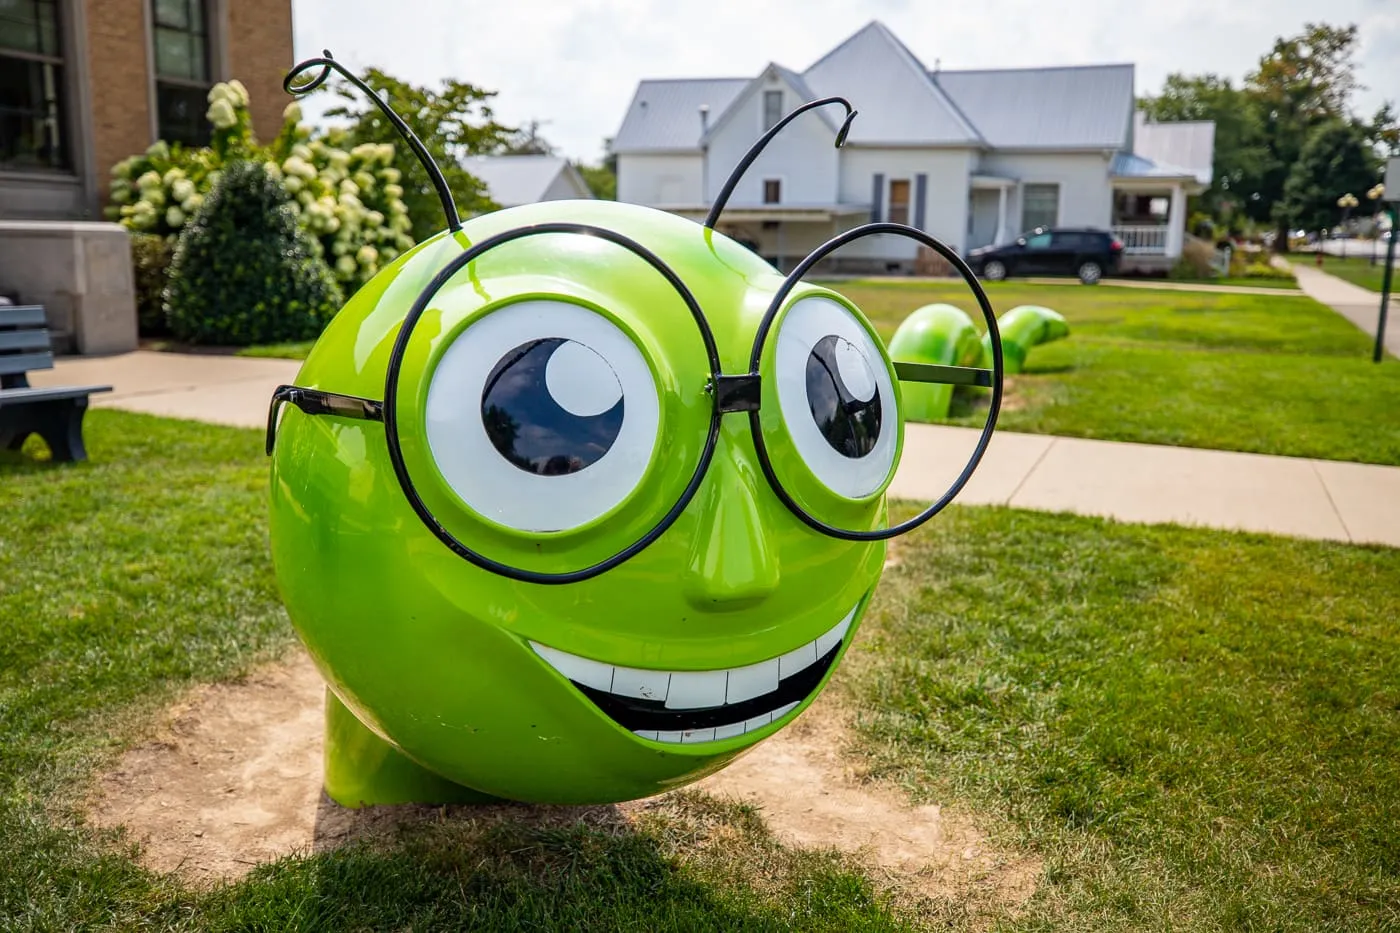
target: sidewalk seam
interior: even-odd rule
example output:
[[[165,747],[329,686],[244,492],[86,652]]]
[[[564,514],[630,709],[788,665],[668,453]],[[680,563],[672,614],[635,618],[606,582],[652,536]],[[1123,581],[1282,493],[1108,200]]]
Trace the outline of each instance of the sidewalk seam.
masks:
[[[1345,519],[1342,515],[1333,497],[1325,479],[1318,468],[1318,463],[1316,459],[1309,458],[1308,462],[1313,472],[1322,487],[1328,502],[1337,518],[1347,538],[1347,543],[1356,544],[1355,538]]]
[[[1005,501],[1006,506],[1011,507],[1013,499],[1018,495],[1030,478],[1043,462],[1050,450],[1062,439],[1058,436],[1051,435],[1051,442],[1047,445],[1012,491]]]

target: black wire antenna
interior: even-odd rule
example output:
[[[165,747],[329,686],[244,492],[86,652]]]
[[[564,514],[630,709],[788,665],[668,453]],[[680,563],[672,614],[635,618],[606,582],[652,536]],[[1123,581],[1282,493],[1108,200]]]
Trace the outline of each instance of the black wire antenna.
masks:
[[[323,57],[308,59],[295,66],[287,75],[283,82],[284,90],[295,97],[301,97],[321,87],[335,70],[366,95],[382,112],[409,145],[425,169],[442,203],[449,230],[454,233],[460,230],[462,225],[458,209],[442,172],[420,139],[407,124],[372,87],[334,59],[330,50],[324,50]],[[316,67],[322,68],[320,73],[305,83],[298,85],[295,80]]]
[[[832,104],[839,104],[845,108],[846,116],[838,131],[834,146],[839,149],[844,145],[851,125],[857,113],[846,99],[839,97],[829,97],[809,102],[789,113],[753,145],[732,171],[704,222],[706,228],[713,229],[734,189],[747,170],[771,141],[795,118],[810,110]]]

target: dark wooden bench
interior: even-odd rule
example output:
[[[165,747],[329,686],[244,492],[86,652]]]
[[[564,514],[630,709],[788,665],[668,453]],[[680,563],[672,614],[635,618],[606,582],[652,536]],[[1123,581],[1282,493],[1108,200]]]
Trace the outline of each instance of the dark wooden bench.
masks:
[[[87,458],[82,435],[82,425],[90,394],[111,391],[111,386],[31,388],[26,374],[31,371],[54,368],[54,359],[43,307],[0,305],[0,449],[18,450],[31,434],[38,434],[47,443],[54,461],[79,461]]]

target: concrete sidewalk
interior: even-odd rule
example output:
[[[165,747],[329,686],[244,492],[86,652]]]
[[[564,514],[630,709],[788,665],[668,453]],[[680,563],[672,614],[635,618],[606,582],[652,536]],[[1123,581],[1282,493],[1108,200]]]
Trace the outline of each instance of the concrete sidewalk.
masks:
[[[1195,449],[998,432],[978,472],[958,501],[1110,517],[1132,522],[1173,523],[1358,543],[1379,543],[1400,547],[1400,468]],[[294,383],[300,362],[213,356],[139,352],[114,357],[60,359],[55,370],[30,375],[37,385],[112,383],[115,392],[93,398],[93,405],[247,427],[264,427],[271,393],[278,384]],[[941,495],[962,468],[979,435],[973,429],[913,424],[907,426],[905,454],[891,490],[896,497],[930,500]]]
[[[1379,315],[1380,294],[1358,286],[1301,262],[1290,264],[1299,285],[1308,296],[1332,308],[1360,329],[1374,342]],[[1396,322],[1395,296],[1392,295],[1385,342],[1386,351],[1400,358],[1400,325]]]

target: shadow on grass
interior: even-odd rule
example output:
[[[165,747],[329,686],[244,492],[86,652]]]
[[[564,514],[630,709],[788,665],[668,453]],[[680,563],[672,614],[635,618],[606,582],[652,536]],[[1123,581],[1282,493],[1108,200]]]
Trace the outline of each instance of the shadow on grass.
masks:
[[[628,819],[618,807],[387,807],[347,812],[323,797],[317,820],[316,854],[261,866],[240,882],[211,892],[199,909],[201,929],[328,929],[365,928],[674,930],[905,929],[876,899],[868,882],[828,855],[794,853],[775,845],[754,811],[692,794],[644,806],[639,818]]]

